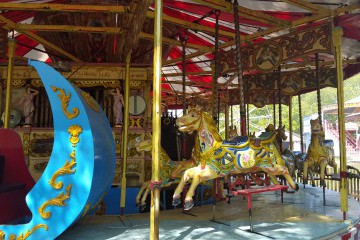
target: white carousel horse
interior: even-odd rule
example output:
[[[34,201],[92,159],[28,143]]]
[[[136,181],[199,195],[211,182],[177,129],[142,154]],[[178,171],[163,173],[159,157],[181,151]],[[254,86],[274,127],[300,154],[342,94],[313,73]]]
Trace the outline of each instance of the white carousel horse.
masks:
[[[253,140],[246,136],[240,137],[235,141],[229,142],[224,142],[218,132],[215,124],[212,118],[208,113],[204,112],[196,108],[192,108],[188,113],[177,120],[177,124],[180,131],[189,132],[198,131],[197,137],[200,147],[200,165],[186,170],[180,182],[175,191],[173,198],[173,205],[176,206],[181,202],[180,198],[180,194],[183,190],[185,183],[191,178],[192,182],[185,198],[185,210],[191,209],[194,204],[192,198],[196,188],[201,181],[205,180],[209,180],[224,176],[230,173],[232,174],[259,171],[263,171],[268,174],[271,179],[274,183],[278,184],[277,179],[273,176],[283,175],[289,184],[293,189],[298,190],[298,187],[291,178],[286,167],[277,163],[278,159],[274,154],[276,147],[272,146],[277,133],[274,133],[269,139],[259,140],[260,139]]]

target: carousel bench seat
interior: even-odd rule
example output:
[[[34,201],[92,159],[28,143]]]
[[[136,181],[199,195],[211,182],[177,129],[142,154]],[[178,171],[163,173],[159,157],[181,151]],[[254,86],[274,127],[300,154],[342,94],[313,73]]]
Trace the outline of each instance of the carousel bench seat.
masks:
[[[252,217],[252,201],[251,197],[253,194],[257,194],[266,192],[277,191],[281,191],[281,203],[283,203],[283,192],[287,190],[288,188],[288,186],[282,185],[271,185],[271,186],[256,188],[251,188],[233,191],[232,190],[232,195],[235,196],[239,195],[246,196],[247,198],[247,204],[249,212],[250,231],[253,232]]]

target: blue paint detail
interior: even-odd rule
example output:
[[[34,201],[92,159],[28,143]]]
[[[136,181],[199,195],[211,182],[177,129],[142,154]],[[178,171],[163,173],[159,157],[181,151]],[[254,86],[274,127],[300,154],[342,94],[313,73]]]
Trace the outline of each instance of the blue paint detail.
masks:
[[[241,145],[247,142],[248,140],[248,136],[238,136],[234,138],[230,141],[224,141],[222,142],[224,146],[225,145],[235,145],[233,146]]]
[[[102,110],[96,112],[90,108],[81,95],[81,90],[73,86],[61,75],[51,67],[42,62],[29,60],[29,64],[35,68],[41,78],[49,98],[53,114],[54,124],[54,144],[51,156],[48,165],[41,177],[33,188],[26,197],[26,201],[29,208],[32,213],[32,218],[30,222],[26,224],[14,225],[0,225],[0,230],[5,233],[6,238],[11,234],[18,236],[39,224],[46,224],[48,228],[47,232],[42,228],[35,231],[27,240],[33,239],[37,240],[54,239],[58,236],[70,226],[80,219],[87,203],[91,206],[98,202],[103,193],[108,191],[112,183],[115,166],[115,145],[111,128],[106,116]],[[64,185],[62,189],[58,190],[53,189],[48,183],[55,171],[62,167],[66,161],[70,159],[69,154],[76,149],[76,173],[69,175],[63,175],[58,177],[57,181],[62,181]],[[50,218],[44,219],[38,214],[38,208],[45,202],[56,197],[61,193],[66,193],[65,187],[69,186],[72,183],[70,198],[64,202],[68,205],[63,207],[51,206],[47,207],[45,211],[51,211],[52,214]],[[51,88],[52,86],[65,90],[66,94],[71,93],[71,98],[67,109],[71,112],[74,107],[79,108],[79,115],[72,119],[67,119],[62,110],[61,103],[57,95]],[[74,149],[69,141],[70,134],[67,131],[69,126],[76,124],[81,126],[83,131],[80,135],[80,141]]]
[[[238,154],[237,157],[237,163],[239,167],[243,168],[242,164],[241,163],[241,154]]]

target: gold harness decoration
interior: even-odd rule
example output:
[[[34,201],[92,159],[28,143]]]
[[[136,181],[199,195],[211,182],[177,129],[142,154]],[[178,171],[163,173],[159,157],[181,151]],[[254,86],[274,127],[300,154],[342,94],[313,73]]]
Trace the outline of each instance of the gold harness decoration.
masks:
[[[55,179],[61,175],[76,173],[75,172],[77,171],[75,169],[71,169],[76,165],[76,152],[77,151],[73,150],[70,155],[71,161],[67,160],[66,161],[63,167],[62,167],[55,172],[51,178],[52,179],[48,181],[51,186],[55,189],[58,190],[62,188],[63,186],[63,182],[61,181],[60,180],[57,184]]]
[[[70,137],[70,142],[72,143],[72,147],[76,147],[77,143],[80,141],[79,136],[82,132],[82,128],[78,125],[75,124],[75,125],[70,126],[68,129],[68,134],[69,132],[71,136]]]
[[[39,224],[35,226],[30,230],[29,230],[24,233],[21,233],[17,238],[15,234],[11,234],[8,239],[9,240],[24,240],[26,239],[37,230],[40,230],[38,229],[42,228],[46,231],[48,231],[48,226],[45,224]],[[2,237],[0,232],[0,240],[1,238],[2,240],[1,236]],[[5,239],[5,235],[2,236],[4,237],[3,239]]]
[[[92,109],[97,112],[101,111],[100,110],[100,109],[97,103],[92,96],[88,93],[84,91],[81,94],[84,99],[91,109]]]
[[[58,88],[54,86],[51,86],[54,92],[60,92],[57,95],[61,101],[62,109],[63,112],[68,119],[72,119],[78,116],[79,114],[79,109],[75,107],[72,109],[72,113],[67,110],[70,101],[71,95],[71,93],[66,94],[65,91],[65,90]]]
[[[51,217],[51,213],[50,211],[46,212],[45,211],[48,206],[54,206],[63,207],[67,205],[67,203],[64,203],[64,201],[70,198],[71,188],[72,188],[72,184],[71,184],[66,187],[66,193],[61,193],[56,197],[47,201],[41,205],[38,210],[39,213],[43,219],[47,219]]]

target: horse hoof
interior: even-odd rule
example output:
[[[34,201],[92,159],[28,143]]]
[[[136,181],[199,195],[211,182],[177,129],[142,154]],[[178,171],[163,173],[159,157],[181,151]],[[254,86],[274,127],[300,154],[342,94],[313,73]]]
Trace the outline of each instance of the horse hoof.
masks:
[[[194,205],[194,201],[192,200],[188,200],[190,201],[185,201],[184,208],[185,211],[187,211],[191,209]]]
[[[296,182],[295,187],[295,191],[299,191],[299,186]]]
[[[181,200],[179,196],[178,198],[174,198],[172,202],[172,204],[174,207],[178,206],[181,202]]]
[[[142,204],[138,207],[140,207],[140,211],[144,211],[145,210],[147,205],[146,204],[146,203]]]

